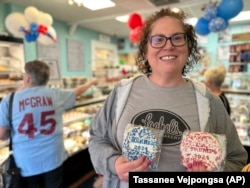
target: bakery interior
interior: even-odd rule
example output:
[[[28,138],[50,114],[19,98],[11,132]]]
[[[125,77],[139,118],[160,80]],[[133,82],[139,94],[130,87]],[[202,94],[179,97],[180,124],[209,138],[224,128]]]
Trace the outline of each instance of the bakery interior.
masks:
[[[21,84],[24,63],[37,58],[46,61],[50,66],[52,70],[49,87],[72,88],[94,77],[99,78],[99,84],[90,88],[78,99],[75,107],[64,114],[64,141],[69,157],[65,163],[65,187],[70,188],[83,187],[83,183],[96,176],[91,163],[88,152],[88,127],[97,110],[101,107],[107,96],[117,82],[124,78],[128,78],[138,74],[134,59],[137,53],[136,36],[128,24],[128,17],[136,13],[143,19],[155,11],[166,6],[183,9],[189,16],[190,24],[196,25],[198,20],[203,17],[206,7],[220,3],[220,1],[208,0],[201,1],[193,0],[142,0],[138,1],[130,0],[112,0],[115,6],[103,9],[91,10],[82,5],[80,0],[2,0],[0,4],[0,101],[7,94],[17,89]],[[232,110],[231,117],[234,122],[243,145],[250,152],[250,46],[250,0],[242,0],[243,8],[234,18],[230,19],[229,24],[221,31],[197,31],[199,47],[203,57],[199,65],[187,77],[203,81],[202,72],[208,68],[213,67],[222,63],[227,69],[227,75],[223,85],[223,90],[228,98]],[[25,30],[21,31],[15,29],[28,23],[24,19],[29,8],[43,13],[49,17],[48,36],[42,35],[35,40],[25,36]],[[0,161],[4,160],[8,151],[8,142],[0,141]],[[126,18],[123,22],[117,21],[117,17]],[[238,21],[240,14],[244,19]],[[98,4],[91,1],[91,5]]]

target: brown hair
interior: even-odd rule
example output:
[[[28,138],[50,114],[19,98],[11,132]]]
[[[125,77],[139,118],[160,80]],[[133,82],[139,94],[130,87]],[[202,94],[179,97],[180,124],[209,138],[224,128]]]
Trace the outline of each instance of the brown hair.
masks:
[[[37,86],[46,85],[48,83],[50,75],[50,68],[47,63],[38,60],[35,60],[25,63],[24,71],[29,75],[31,79],[31,83],[33,86]]]
[[[136,64],[138,67],[139,71],[140,71],[144,74],[150,74],[152,71],[150,66],[147,59],[146,61],[145,59],[145,55],[147,51],[147,48],[148,38],[150,35],[152,29],[152,25],[158,20],[163,17],[168,16],[175,18],[179,20],[183,23],[184,30],[187,35],[189,56],[183,69],[182,73],[185,77],[186,73],[187,73],[191,71],[193,67],[197,64],[201,57],[197,47],[197,37],[194,30],[193,26],[184,22],[187,17],[187,15],[181,10],[178,12],[173,11],[169,8],[164,8],[166,9],[162,9],[159,11],[154,13],[154,14],[147,18],[143,27],[138,46],[139,48],[136,59]]]

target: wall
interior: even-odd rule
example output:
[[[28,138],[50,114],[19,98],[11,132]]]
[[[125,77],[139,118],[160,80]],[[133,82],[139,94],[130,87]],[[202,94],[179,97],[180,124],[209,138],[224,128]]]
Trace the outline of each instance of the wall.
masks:
[[[53,27],[56,31],[60,46],[60,57],[61,55],[60,61],[61,61],[59,66],[61,71],[61,75],[65,77],[76,76],[82,76],[89,77],[92,75],[91,70],[91,40],[99,40],[99,37],[100,33],[96,32],[83,28],[78,27],[75,31],[73,35],[71,36],[68,35],[69,27],[66,23],[53,19]],[[84,46],[84,66],[86,68],[82,71],[69,71],[67,65],[67,40],[68,38],[76,40],[82,42]],[[0,6],[0,28],[5,30],[4,31],[6,32],[5,24],[4,24],[6,16],[11,13],[16,12],[24,13],[24,9],[16,5],[7,3],[5,4],[1,3]],[[37,58],[37,43],[35,42],[28,42],[24,41],[25,55],[25,61],[29,61]],[[116,39],[111,37],[111,43],[115,45],[116,45]]]
[[[68,36],[69,27],[66,23],[55,20],[53,22],[53,26],[56,30],[58,39],[61,46],[60,51],[61,55],[61,59],[60,66],[62,76],[91,76],[91,44],[91,40],[99,40],[99,33],[83,28],[78,27],[72,36]],[[84,46],[84,63],[85,67],[84,71],[69,71],[67,67],[67,48],[66,44],[67,38],[77,40],[83,42]],[[219,37],[218,33],[210,33],[205,37],[207,42],[203,44],[199,43],[200,46],[205,48],[206,52],[210,54],[210,59],[209,66],[213,67],[219,62],[223,63],[227,68],[229,64],[227,58],[218,61],[217,57],[218,53],[217,49],[221,46],[230,46],[231,42],[222,43],[218,43],[218,39]],[[12,12],[19,12],[23,13],[24,9],[12,4],[0,4],[0,28],[3,28],[4,24],[4,20],[6,16]],[[132,46],[130,40],[127,38],[121,38],[124,42],[122,48],[118,48],[118,54],[134,54],[138,51],[136,45]],[[32,60],[37,57],[36,46],[35,42],[28,43],[24,41],[25,49],[25,55],[26,61]],[[230,34],[241,33],[245,32],[250,31],[250,26],[246,24],[230,24],[229,28]],[[115,45],[118,43],[120,38],[111,37],[111,43]],[[201,65],[197,65],[197,69],[201,69]],[[250,67],[247,71],[250,72]]]

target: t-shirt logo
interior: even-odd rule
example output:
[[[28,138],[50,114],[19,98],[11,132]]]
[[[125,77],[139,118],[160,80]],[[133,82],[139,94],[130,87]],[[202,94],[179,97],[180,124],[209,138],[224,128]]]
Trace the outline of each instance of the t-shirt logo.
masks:
[[[189,130],[190,130],[190,128],[186,122],[178,115],[170,111],[161,109],[153,109],[149,110],[143,111],[142,112],[134,116],[134,117],[131,122],[133,124],[141,125],[143,126],[155,128],[163,130],[164,129],[166,130],[165,131],[162,144],[167,146],[180,144],[181,139],[184,131]]]

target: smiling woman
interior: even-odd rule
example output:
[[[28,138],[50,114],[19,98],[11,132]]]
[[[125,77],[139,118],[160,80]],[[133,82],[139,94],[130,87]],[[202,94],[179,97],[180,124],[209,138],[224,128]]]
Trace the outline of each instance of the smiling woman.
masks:
[[[138,43],[138,52],[136,58],[136,64],[139,70],[142,74],[131,78],[120,81],[113,89],[107,98],[103,106],[92,119],[90,127],[89,149],[90,157],[97,174],[104,175],[103,188],[109,188],[120,187],[125,188],[129,187],[128,178],[129,172],[164,171],[187,172],[205,172],[215,170],[206,165],[209,160],[205,158],[204,161],[197,159],[188,163],[188,170],[181,162],[181,158],[180,145],[183,133],[188,130],[194,132],[204,132],[211,130],[215,134],[223,134],[227,140],[225,153],[226,163],[219,171],[240,171],[247,161],[247,154],[239,139],[235,126],[225,110],[223,105],[218,97],[214,95],[205,85],[187,78],[185,76],[199,61],[201,56],[198,50],[197,39],[193,26],[186,23],[186,15],[184,11],[174,12],[169,8],[163,8],[153,14],[146,19],[142,30],[142,34]],[[154,128],[165,133],[160,144],[161,152],[158,156],[157,160],[150,158],[151,154],[146,152],[132,159],[124,158],[123,154],[120,148],[127,148],[128,142],[123,142],[128,125],[140,126],[142,130],[149,128]],[[141,144],[132,152],[137,153],[138,149],[147,150],[142,144],[146,143],[144,139],[138,137],[132,145],[137,144]],[[149,135],[148,140],[154,139],[154,135]],[[206,150],[200,150],[202,154]],[[155,164],[152,170],[151,164]],[[200,148],[195,148],[196,152]],[[211,154],[215,158],[215,154]],[[108,177],[113,177],[112,180]]]

